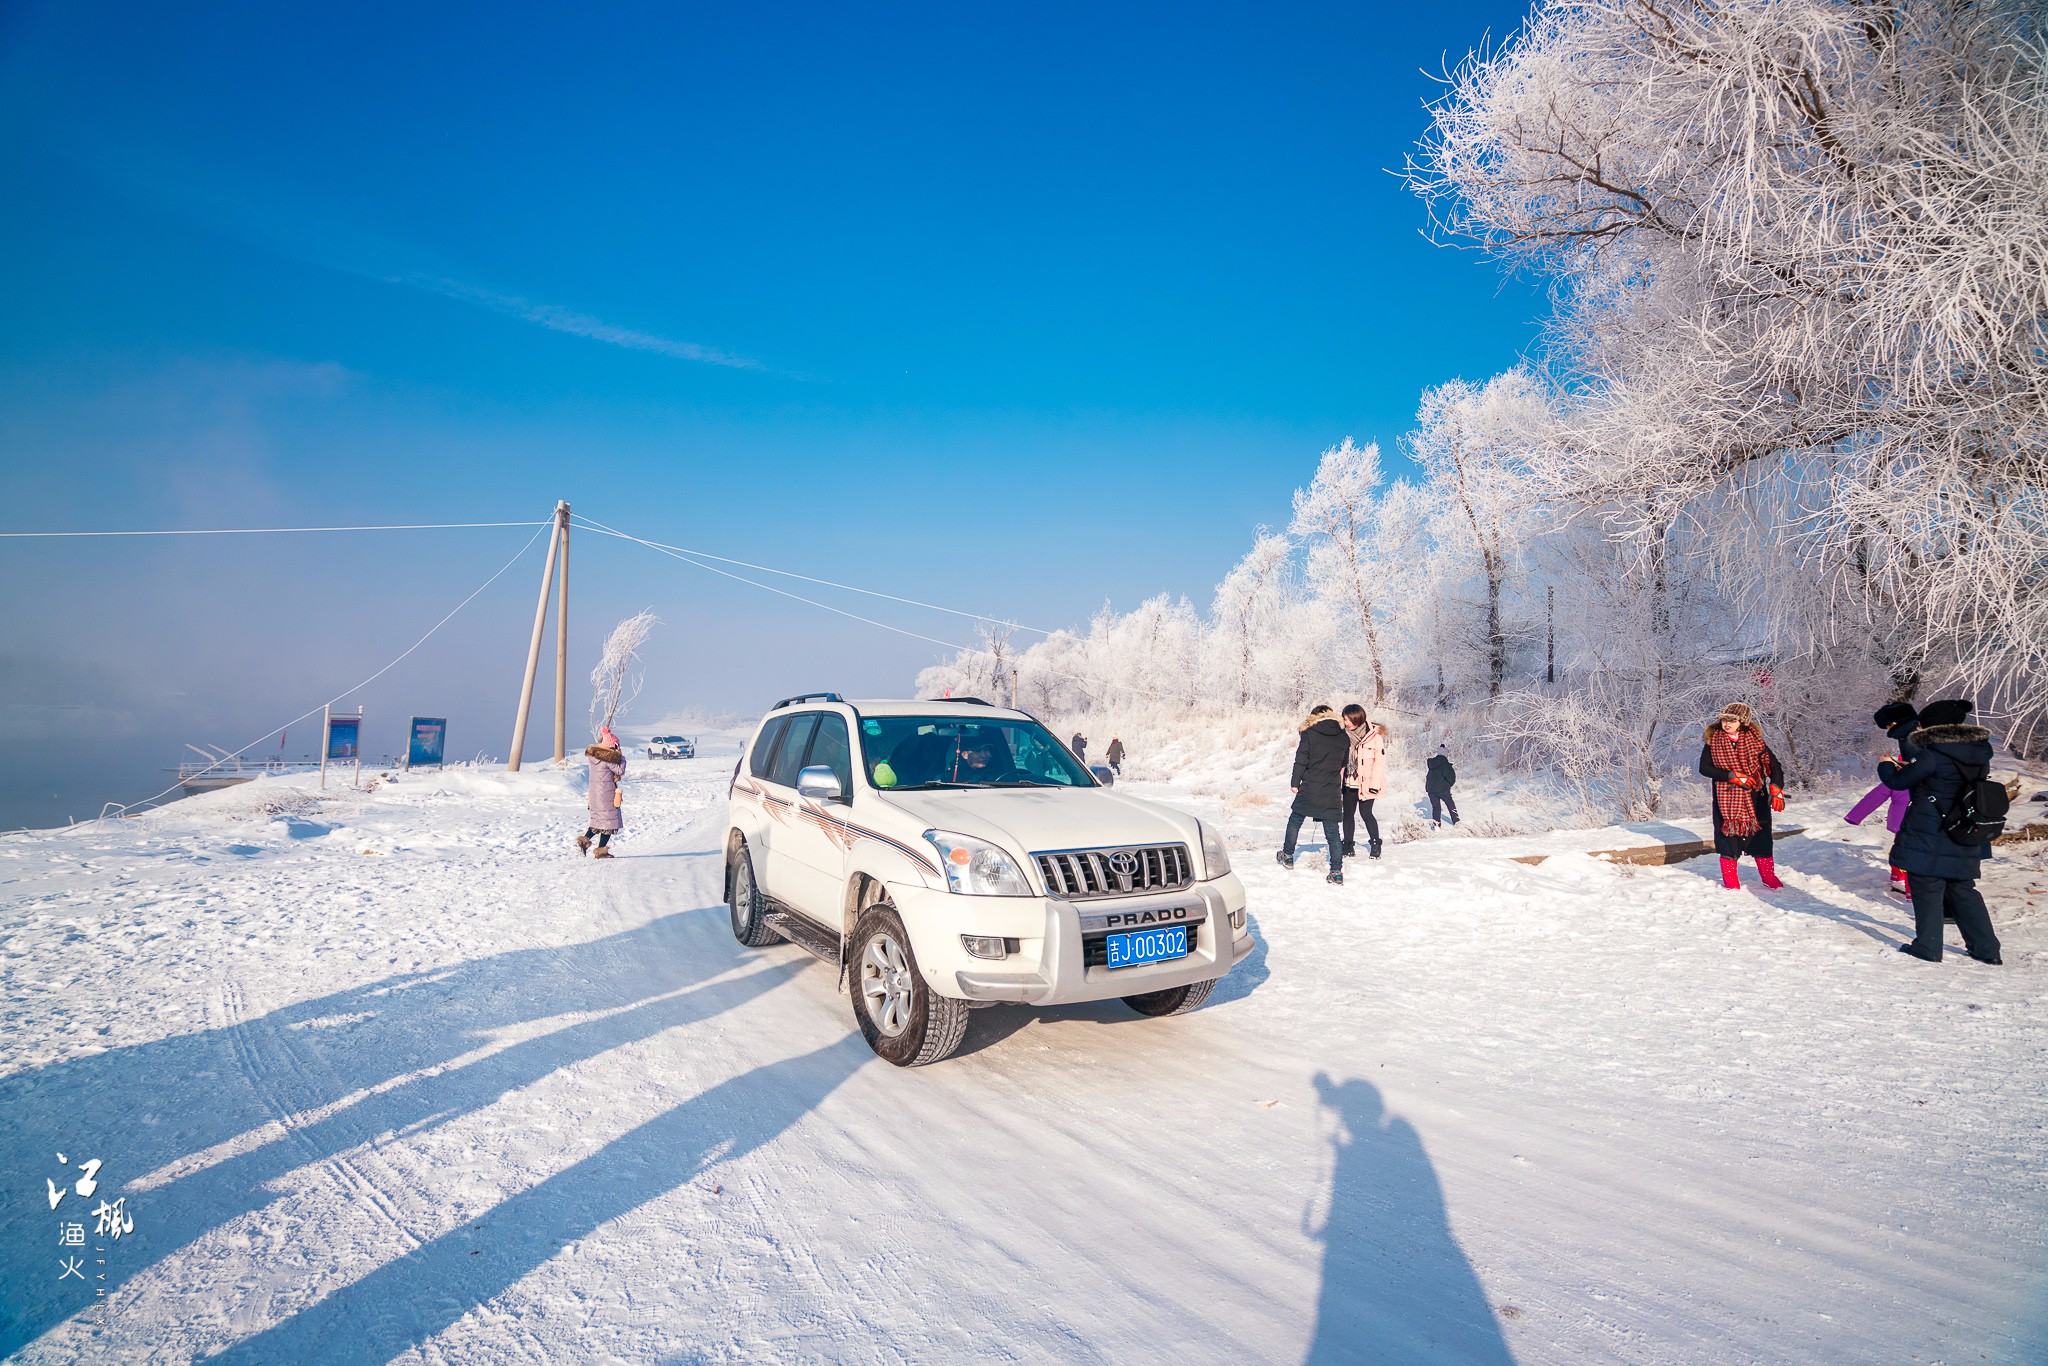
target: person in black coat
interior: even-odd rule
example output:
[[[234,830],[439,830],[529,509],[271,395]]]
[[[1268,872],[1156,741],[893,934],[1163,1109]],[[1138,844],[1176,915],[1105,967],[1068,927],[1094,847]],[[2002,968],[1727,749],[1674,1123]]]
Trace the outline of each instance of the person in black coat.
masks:
[[[1341,884],[1343,855],[1341,833],[1343,777],[1350,755],[1350,741],[1330,706],[1316,706],[1301,726],[1290,782],[1294,795],[1282,849],[1275,855],[1278,862],[1290,869],[1294,863],[1297,837],[1305,820],[1316,819],[1323,827],[1328,851],[1328,881]]]
[[[1457,780],[1452,760],[1441,746],[1439,751],[1428,759],[1425,783],[1425,791],[1430,803],[1432,823],[1440,826],[1447,807],[1451,825],[1458,825],[1459,815],[1451,789]]]
[[[1918,713],[1918,727],[1901,742],[1903,763],[1881,762],[1879,777],[1891,789],[1910,791],[1912,798],[1893,849],[1893,863],[1909,873],[1916,937],[1899,950],[1930,962],[1942,961],[1944,912],[1954,918],[1971,958],[1992,965],[2002,964],[2000,945],[1977,883],[1982,859],[1992,857],[1989,845],[1958,845],[1943,828],[1943,820],[1967,786],[1988,776],[1993,752],[1988,729],[1966,723],[1975,706],[1965,698],[1932,702]]]

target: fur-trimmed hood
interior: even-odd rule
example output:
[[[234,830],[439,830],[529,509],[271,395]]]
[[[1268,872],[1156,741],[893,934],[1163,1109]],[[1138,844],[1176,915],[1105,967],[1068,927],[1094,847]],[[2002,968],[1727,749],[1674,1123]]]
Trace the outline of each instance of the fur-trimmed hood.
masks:
[[[1342,729],[1336,713],[1328,711],[1307,716],[1298,726],[1298,732],[1305,733],[1320,724],[1328,724],[1332,729],[1341,733]]]
[[[598,744],[593,744],[586,747],[585,753],[586,757],[609,763],[619,763],[623,761],[623,753],[621,749]]]
[[[1926,727],[1913,731],[1908,738],[1908,744],[1921,748],[1944,744],[1970,744],[1987,742],[1991,739],[1989,729],[1980,726],[1965,724],[1949,724]]]

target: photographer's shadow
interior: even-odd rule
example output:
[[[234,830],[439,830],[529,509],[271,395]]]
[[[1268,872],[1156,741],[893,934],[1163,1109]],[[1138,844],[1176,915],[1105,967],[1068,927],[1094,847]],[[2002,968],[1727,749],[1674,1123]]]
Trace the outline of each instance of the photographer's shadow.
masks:
[[[1449,1227],[1440,1184],[1415,1129],[1405,1121],[1387,1114],[1378,1088],[1362,1080],[1334,1081],[1325,1073],[1314,1079],[1322,1103],[1335,1119],[1333,1176],[1323,1217],[1307,1230],[1323,1244],[1323,1265],[1314,1336],[1305,1360],[1313,1365],[1366,1362],[1454,1362],[1511,1363],[1513,1359],[1482,1286]]]

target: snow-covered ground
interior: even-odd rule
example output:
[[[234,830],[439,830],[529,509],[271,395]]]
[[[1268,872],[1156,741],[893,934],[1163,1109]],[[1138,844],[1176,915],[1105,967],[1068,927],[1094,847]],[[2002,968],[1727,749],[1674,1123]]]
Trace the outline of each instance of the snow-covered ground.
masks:
[[[960,1057],[908,1072],[870,1057],[831,970],[790,946],[748,952],[730,937],[717,862],[731,734],[694,762],[634,764],[619,858],[579,860],[580,772],[416,774],[362,793],[270,781],[184,802],[128,823],[0,838],[0,1142],[9,1193],[0,1214],[0,1349],[31,1359],[764,1361],[2035,1361],[2048,1359],[2048,871],[2042,851],[2000,859],[1986,880],[2008,965],[1922,964],[1894,952],[1908,915],[1882,892],[1881,836],[1804,809],[1816,833],[1781,845],[1785,892],[1722,892],[1709,861],[1631,870],[1579,852],[1642,840],[1630,832],[1411,841],[1328,888],[1314,854],[1290,874],[1271,862],[1281,806],[1135,783],[1228,824],[1262,947],[1196,1014],[1151,1021],[1119,1006],[977,1011]],[[85,1280],[60,1278],[62,1226],[118,1195],[135,1228],[85,1261],[111,1288],[103,1324]],[[104,1162],[91,1200],[68,1188],[89,1158]]]

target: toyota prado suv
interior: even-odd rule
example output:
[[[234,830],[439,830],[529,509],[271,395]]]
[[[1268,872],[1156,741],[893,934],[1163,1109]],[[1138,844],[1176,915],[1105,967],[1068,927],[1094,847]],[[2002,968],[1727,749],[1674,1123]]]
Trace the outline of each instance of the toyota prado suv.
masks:
[[[959,1046],[970,1007],[1003,1003],[1043,1006],[1118,997],[1146,1016],[1191,1011],[1252,947],[1242,890],[1217,831],[1171,808],[1114,793],[1031,715],[970,700],[849,702],[829,693],[788,699],[769,712],[742,754],[731,785],[725,885],[735,936],[750,947],[788,940],[843,968],[859,1028],[878,1056],[901,1067],[937,1062]]]

